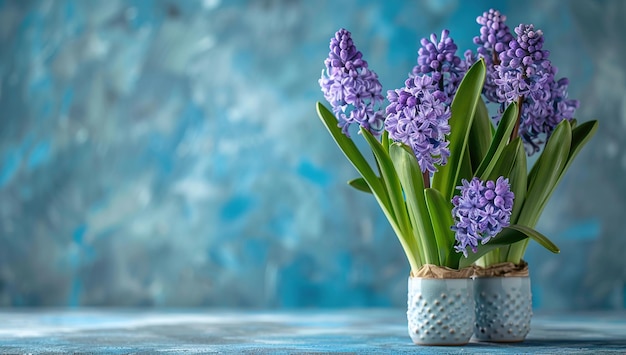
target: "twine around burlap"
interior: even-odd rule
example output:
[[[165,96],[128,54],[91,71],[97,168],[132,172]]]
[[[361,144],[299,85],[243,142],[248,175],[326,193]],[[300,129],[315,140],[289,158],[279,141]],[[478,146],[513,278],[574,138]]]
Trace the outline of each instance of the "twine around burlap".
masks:
[[[447,267],[443,267],[430,264],[426,264],[419,269],[416,274],[411,273],[411,277],[429,279],[466,279],[471,277],[474,273],[473,267],[469,267],[459,270],[452,269]]]
[[[511,262],[506,262],[493,265],[485,268],[478,266],[474,266],[474,277],[528,277],[529,273],[528,264],[522,259],[519,264],[515,264]]]
[[[511,262],[506,262],[493,265],[485,268],[475,265],[458,270],[430,264],[423,265],[416,273],[411,272],[411,277],[429,279],[461,279],[481,277],[528,277],[529,275],[528,265],[523,259],[518,265]]]

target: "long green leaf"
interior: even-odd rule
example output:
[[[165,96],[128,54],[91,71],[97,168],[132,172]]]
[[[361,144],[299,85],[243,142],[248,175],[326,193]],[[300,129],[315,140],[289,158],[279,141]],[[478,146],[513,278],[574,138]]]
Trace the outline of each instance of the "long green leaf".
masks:
[[[365,180],[373,191],[382,197],[386,195],[383,190],[383,186],[365,158],[363,156],[352,140],[343,134],[337,124],[337,118],[324,105],[317,101],[316,107],[319,117],[340,149]],[[389,208],[389,201],[382,201]]]
[[[424,191],[425,198],[433,228],[442,266],[447,266],[453,268],[457,268],[458,264],[454,263],[451,253],[455,253],[453,246],[455,242],[455,236],[451,228],[454,224],[454,222],[451,211],[453,206],[451,201],[446,201],[444,197],[438,190],[431,188],[426,188]]]
[[[521,233],[506,233],[504,228],[498,235],[491,239],[488,243],[484,244],[479,244],[475,253],[468,251],[468,257],[461,257],[459,263],[459,268],[463,268],[471,265],[479,259],[489,252],[498,248],[505,247],[514,243],[522,241],[528,237]]]
[[[390,146],[390,151],[391,159],[396,170],[406,197],[406,203],[408,207],[410,220],[414,228],[417,232],[417,237],[420,243],[420,248],[424,255],[424,260],[426,264],[442,265],[439,254],[435,235],[424,196],[424,186],[423,175],[413,152],[408,146],[400,143],[395,143]]]
[[[516,156],[515,163],[509,177],[510,186],[514,196],[514,202],[512,212],[510,219],[510,224],[516,224],[523,206],[526,197],[527,185],[527,162],[526,153],[522,144],[521,144]],[[509,256],[511,252],[511,246],[502,248],[499,254],[499,261],[509,261]]]
[[[471,159],[472,171],[476,171],[489,150],[492,139],[492,132],[493,126],[484,100],[480,99],[477,106],[469,135],[468,146],[468,151]]]
[[[372,192],[369,186],[365,180],[364,178],[360,177],[361,178],[357,178],[347,181],[348,185],[349,185],[357,190],[371,194]]]
[[[514,164],[509,176],[509,179],[511,190],[514,194],[514,203],[511,218],[511,223],[515,224],[520,213],[526,197],[527,179],[527,159],[523,144],[520,144],[517,153]]]
[[[385,151],[380,142],[368,131],[362,128],[361,129],[361,133],[369,145],[373,153],[381,171],[381,177],[388,193],[394,215],[396,215],[398,223],[405,233],[409,225],[406,213],[406,207],[399,179],[389,156]]]
[[[568,161],[559,179],[562,177],[569,168],[574,159],[582,148],[590,139],[595,133],[598,127],[598,121],[594,120],[578,125],[576,119],[572,119],[570,123],[572,130],[572,145],[568,157]],[[537,173],[538,164],[535,164],[532,168],[528,176],[528,182],[529,186],[536,177]]]
[[[450,151],[450,156],[446,165],[439,167],[433,178],[433,187],[440,191],[446,199],[451,199],[459,178],[459,171],[467,144],[469,134],[477,104],[480,97],[484,82],[486,69],[484,61],[481,59],[473,65],[467,72],[461,82],[453,100],[451,107],[451,116],[449,123],[451,132],[448,138],[450,143],[449,147]]]
[[[524,150],[522,146],[521,138],[518,137],[510,143],[505,146],[498,158],[492,169],[490,170],[488,176],[486,171],[479,178],[483,181],[492,180],[496,181],[498,177],[510,177],[512,171],[520,149]]]
[[[513,103],[508,106],[503,114],[491,143],[491,145],[489,149],[477,170],[475,172],[474,176],[485,176],[489,175],[494,166],[507,143],[515,125],[518,113],[518,109],[517,104]]]
[[[571,148],[567,160],[567,162],[559,178],[559,182],[571,165],[575,158],[578,154],[582,148],[595,134],[598,128],[598,123],[597,119],[592,121],[586,122],[581,124],[572,130],[572,139]]]
[[[399,177],[394,167],[394,164],[382,145],[370,132],[362,128],[360,131],[372,150],[381,170],[381,177],[387,190],[395,220],[398,225],[400,232],[398,236],[402,244],[408,249],[407,256],[409,259],[414,258],[416,264],[419,264],[418,255],[418,246],[415,240],[407,212],[407,206],[405,202]]]
[[[508,178],[510,184],[514,184],[511,178],[520,154],[525,158],[525,154],[521,139],[522,138],[517,137],[510,143],[505,146],[496,162],[488,175],[478,177],[483,181],[491,180],[495,181],[500,177]],[[501,253],[505,256],[508,254],[508,246],[502,250],[494,250],[494,252],[485,254],[485,257],[478,263],[482,262],[485,265],[490,265],[500,262],[502,258]],[[525,179],[521,188],[525,193],[526,187]],[[526,176],[526,171],[523,171],[524,179]],[[514,200],[514,207],[517,202],[517,200]]]
[[[469,151],[466,148],[463,158],[460,163],[459,171],[456,184],[455,182],[455,188],[461,184],[462,179],[471,180],[473,176],[473,172],[471,159]]]
[[[525,202],[520,215],[519,224],[534,227],[542,211],[544,205],[548,200],[555,188],[558,180],[567,162],[570,150],[572,139],[572,133],[569,121],[562,121],[557,127],[548,141],[540,157],[537,162],[537,172],[535,177],[529,184]]]
[[[524,235],[530,239],[534,240],[546,249],[551,252],[556,254],[560,253],[560,249],[547,237],[534,229],[523,225],[516,224],[503,228],[502,233],[520,233]]]
[[[536,163],[534,176],[529,176],[529,185],[525,200],[520,213],[517,224],[530,227],[534,227],[538,221],[545,206],[556,187],[568,159],[572,140],[572,133],[569,121],[565,120],[558,124],[555,130],[549,139],[544,149]],[[528,243],[527,241],[522,241],[511,246],[508,255],[508,260],[515,263],[519,262],[524,254]]]
[[[381,139],[381,143],[383,147],[383,148],[388,155],[389,152],[389,145],[390,145],[392,141],[389,138],[389,132],[386,130],[384,130]]]
[[[501,248],[516,243],[520,243],[526,241],[530,238],[536,241],[550,251],[554,253],[558,253],[560,252],[559,248],[544,235],[537,231],[529,227],[520,225],[510,225],[510,226],[503,228],[501,232],[485,244],[478,245],[476,254],[470,252],[467,258],[461,258],[459,265],[460,268],[469,266],[485,254],[497,248]]]
[[[404,236],[403,227],[397,220],[391,205],[388,193],[384,185],[367,162],[351,139],[345,136],[337,125],[337,121],[334,115],[322,104],[318,102],[316,106],[318,115],[325,126],[340,149],[361,175],[367,183],[402,245],[404,251],[410,264],[412,271],[417,271],[421,265],[421,260],[419,260],[419,255],[415,249],[416,246],[413,240],[407,240]],[[381,145],[372,137],[378,144],[379,147]]]

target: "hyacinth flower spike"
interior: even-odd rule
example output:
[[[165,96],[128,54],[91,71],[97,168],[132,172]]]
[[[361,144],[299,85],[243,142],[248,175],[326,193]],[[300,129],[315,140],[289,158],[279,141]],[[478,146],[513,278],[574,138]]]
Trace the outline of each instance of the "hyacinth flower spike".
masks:
[[[482,16],[477,17],[476,22],[481,25],[480,35],[473,38],[474,44],[478,45],[477,52],[478,58],[483,58],[487,67],[487,73],[483,91],[484,96],[488,102],[498,103],[500,102],[496,93],[497,86],[494,80],[494,66],[500,64],[499,55],[508,48],[509,42],[514,39],[509,28],[506,24],[506,16],[494,9],[490,9],[482,14]],[[471,58],[471,51],[465,55],[469,62],[472,63],[477,59]]]
[[[319,80],[320,85],[325,98],[331,104],[333,112],[336,116],[343,133],[349,136],[349,128],[351,124],[357,124],[377,136],[382,133],[384,117],[381,105],[384,99],[381,93],[382,87],[375,72],[368,68],[368,63],[362,57],[362,53],[358,51],[353,42],[351,33],[344,29],[339,29],[331,40],[329,45],[330,51],[328,57],[325,61],[326,69]]]
[[[462,179],[462,186],[458,187],[460,194],[455,196],[452,201],[454,206],[452,213],[457,223],[452,228],[455,233],[458,244],[455,248],[457,252],[461,252],[467,257],[467,246],[475,253],[479,244],[485,244],[505,227],[509,226],[515,194],[510,190],[509,180],[500,176],[495,182],[490,180],[485,183],[475,177],[470,181]]]
[[[520,108],[519,115],[516,126],[511,137],[521,136],[529,156],[539,151],[542,142],[540,136],[545,135],[548,139],[558,123],[564,120],[572,120],[575,110],[578,106],[578,101],[567,99],[567,79],[554,80],[558,69],[549,61],[549,52],[543,49],[544,39],[542,30],[535,30],[533,25],[522,24],[514,29],[517,37],[509,42],[507,48],[499,54],[500,64],[494,66],[493,81],[497,85],[496,96],[503,105],[513,102],[517,102]]]
[[[421,46],[418,52],[417,64],[413,69],[403,88],[388,91],[387,97],[389,104],[386,109],[387,118],[385,122],[385,130],[389,132],[389,137],[396,142],[402,142],[412,149],[418,162],[423,175],[424,185],[429,188],[431,175],[438,170],[436,166],[446,166],[450,151],[447,136],[450,132],[448,121],[451,117],[450,106],[462,78],[467,69],[465,63],[456,55],[457,47],[447,30],[443,30],[439,40],[435,34],[420,41]]]
[[[534,227],[551,194],[581,146],[587,142],[596,129],[596,122],[589,122],[575,128],[574,114],[579,102],[567,98],[568,78],[555,80],[557,69],[549,59],[549,52],[544,49],[544,34],[532,25],[521,24],[511,33],[505,22],[507,17],[492,8],[476,19],[481,26],[479,36],[474,37],[474,43],[478,45],[476,57],[469,50],[465,55],[467,63],[474,63],[477,58],[484,60],[487,66],[487,73],[483,93],[486,102],[496,103],[499,107],[498,115],[494,117],[497,127],[494,134],[485,129],[481,133],[492,140],[488,150],[478,150],[486,155],[480,162],[471,161],[476,170],[474,175],[483,179],[494,178],[492,171],[511,172],[506,176],[520,198],[515,204],[509,223],[514,226]],[[498,162],[515,141],[520,136],[528,156],[540,151],[545,139],[546,144],[538,161],[528,174],[525,159],[517,157],[512,170],[502,169],[503,165]],[[487,254],[480,262],[487,264],[509,261],[519,263],[529,240],[525,240]],[[462,236],[467,235],[465,246],[472,247],[484,240],[470,229],[460,229]],[[516,104],[517,109],[511,110],[512,104]],[[482,116],[484,122],[488,122],[488,117]]]

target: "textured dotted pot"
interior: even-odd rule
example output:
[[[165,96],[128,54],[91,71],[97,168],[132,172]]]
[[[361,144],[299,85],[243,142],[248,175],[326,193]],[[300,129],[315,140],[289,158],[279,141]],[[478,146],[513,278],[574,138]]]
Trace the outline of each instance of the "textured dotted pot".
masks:
[[[476,321],[474,327],[474,335],[479,341],[498,342],[522,342],[530,330],[530,323],[532,315],[532,304],[530,284],[530,277],[525,277],[493,277],[475,278],[474,283],[474,291],[476,306]]]
[[[422,345],[462,345],[468,343],[472,335],[474,320],[473,284],[471,279],[432,279],[410,277],[408,281],[408,304],[407,317],[409,334],[414,343]]]

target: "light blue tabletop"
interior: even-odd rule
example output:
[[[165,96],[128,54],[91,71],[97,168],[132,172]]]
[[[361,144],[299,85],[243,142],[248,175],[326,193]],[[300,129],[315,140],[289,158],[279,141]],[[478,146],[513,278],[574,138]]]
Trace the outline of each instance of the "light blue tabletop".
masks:
[[[492,344],[475,342],[459,347],[427,347],[413,345],[407,333],[405,310],[395,309],[316,310],[292,311],[229,311],[204,309],[183,311],[99,309],[58,310],[35,309],[29,310],[5,309],[0,311],[0,353],[38,353],[47,352],[98,353],[152,353],[156,352],[233,353],[301,353],[324,352],[373,353],[515,353],[571,354],[607,352],[626,353],[626,313],[538,314],[533,317],[531,332],[525,342],[514,344]]]

